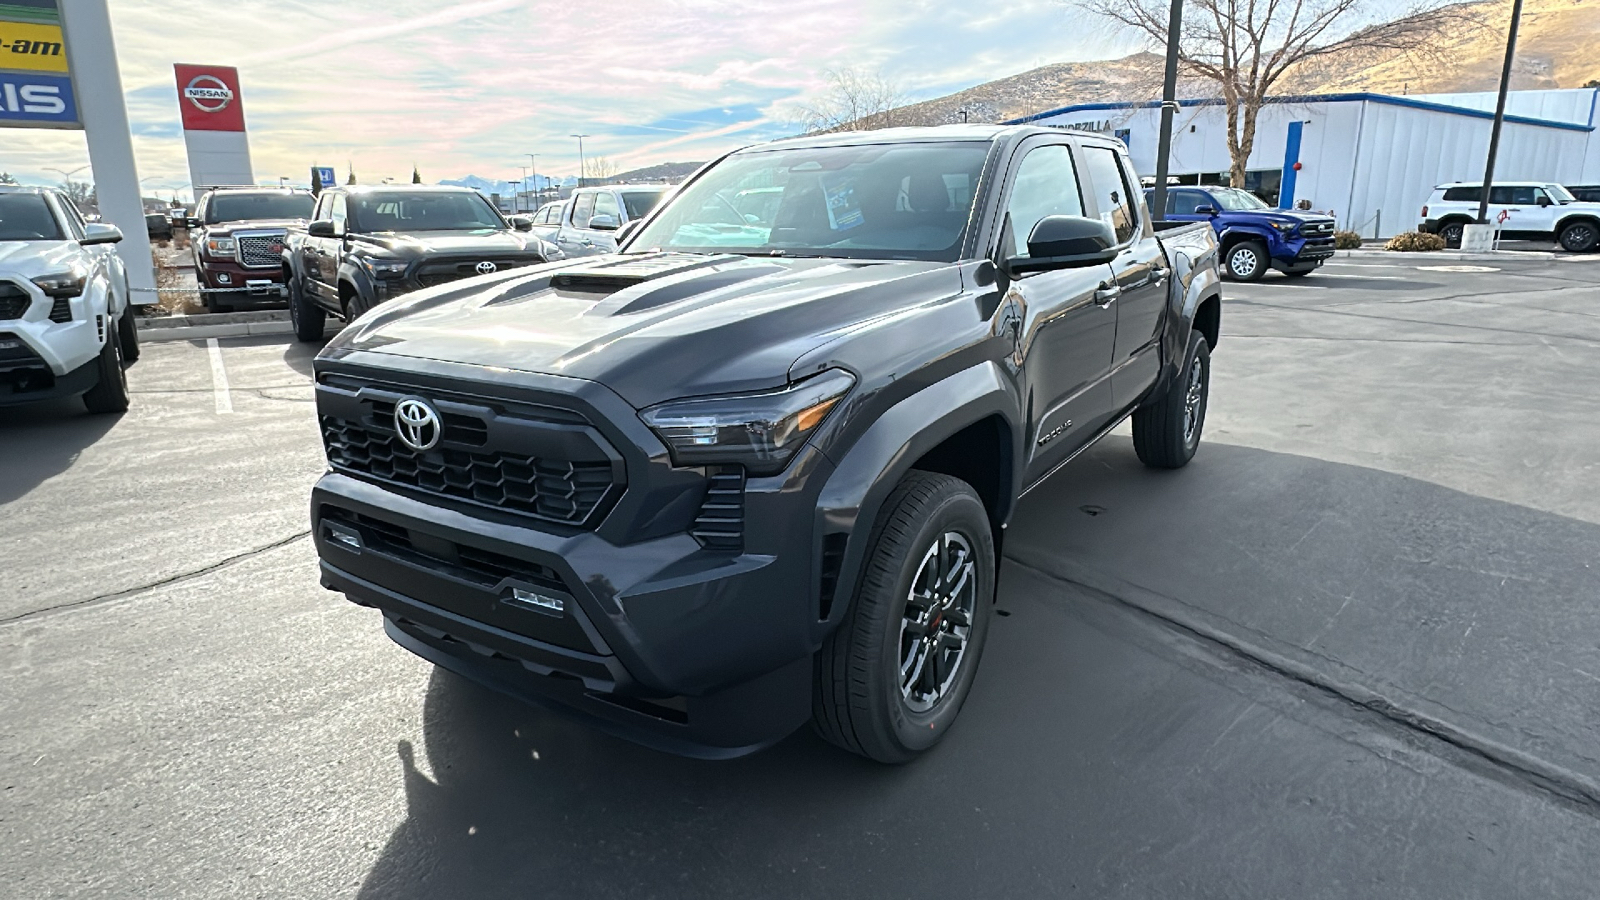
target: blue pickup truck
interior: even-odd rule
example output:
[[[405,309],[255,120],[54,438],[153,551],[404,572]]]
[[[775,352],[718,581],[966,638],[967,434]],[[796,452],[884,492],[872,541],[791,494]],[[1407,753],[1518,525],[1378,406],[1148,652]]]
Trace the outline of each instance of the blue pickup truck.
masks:
[[[1165,218],[1170,221],[1210,221],[1216,233],[1226,275],[1234,280],[1255,281],[1261,279],[1268,268],[1274,268],[1291,277],[1301,277],[1313,271],[1334,254],[1335,221],[1329,215],[1273,208],[1243,188],[1217,187],[1168,187]],[[1152,191],[1146,190],[1146,202],[1151,202]]]

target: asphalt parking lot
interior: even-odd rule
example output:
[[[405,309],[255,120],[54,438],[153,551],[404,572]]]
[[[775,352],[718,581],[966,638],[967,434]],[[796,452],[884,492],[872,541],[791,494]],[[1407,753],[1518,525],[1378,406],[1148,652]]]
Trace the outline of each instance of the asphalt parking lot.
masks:
[[[124,417],[86,417],[73,402],[0,411],[0,672],[0,894],[21,897],[1286,897],[1593,897],[1600,874],[1600,258],[1473,263],[1373,256],[1337,260],[1311,278],[1228,286],[1205,443],[1188,469],[1157,473],[1139,467],[1125,433],[1113,435],[1027,497],[1007,536],[1000,609],[972,697],[947,742],[914,765],[888,769],[841,754],[806,732],[756,756],[722,764],[678,759],[620,743],[433,670],[384,638],[377,615],[320,589],[307,530],[307,492],[323,468],[308,380],[313,349],[272,338],[150,344],[130,374],[134,406]]]

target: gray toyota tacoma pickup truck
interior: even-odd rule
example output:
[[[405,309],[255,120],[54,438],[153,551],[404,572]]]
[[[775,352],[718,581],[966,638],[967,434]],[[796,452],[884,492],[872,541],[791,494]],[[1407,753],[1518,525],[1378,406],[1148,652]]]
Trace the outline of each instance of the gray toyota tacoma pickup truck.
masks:
[[[710,165],[621,238],[619,253],[534,266],[419,291],[365,314],[325,347],[315,362],[316,404],[330,469],[313,490],[311,514],[323,585],[379,612],[392,640],[437,665],[622,736],[677,753],[727,758],[772,744],[809,720],[829,742],[883,762],[907,761],[936,744],[953,723],[974,680],[992,615],[1003,533],[1020,496],[1130,416],[1138,458],[1158,469],[1185,466],[1200,441],[1221,314],[1215,238],[1204,222],[1165,229],[1151,222],[1123,145],[1094,135],[1032,127],[955,126],[804,137],[739,150]],[[744,191],[776,188],[783,196],[755,215],[731,202]]]

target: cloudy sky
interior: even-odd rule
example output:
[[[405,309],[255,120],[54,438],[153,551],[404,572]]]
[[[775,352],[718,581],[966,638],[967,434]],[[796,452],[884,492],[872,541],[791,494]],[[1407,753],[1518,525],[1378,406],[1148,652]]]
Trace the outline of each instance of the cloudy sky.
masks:
[[[303,183],[310,164],[335,165],[342,181],[349,162],[362,181],[409,177],[414,162],[428,181],[474,174],[493,179],[518,177],[531,152],[542,174],[576,174],[578,133],[588,133],[583,149],[624,169],[666,161],[698,161],[723,150],[795,132],[796,109],[824,89],[826,70],[841,67],[883,72],[914,98],[931,97],[1052,62],[1105,58],[1136,48],[1084,23],[1082,14],[1060,0],[1013,0],[987,5],[964,0],[457,0],[234,0],[110,0],[137,159],[146,193],[185,189],[188,181],[172,65],[176,62],[237,66],[258,182],[284,175]],[[0,168],[26,181],[58,181],[49,167],[68,170],[88,162],[81,133],[10,129],[0,143]]]

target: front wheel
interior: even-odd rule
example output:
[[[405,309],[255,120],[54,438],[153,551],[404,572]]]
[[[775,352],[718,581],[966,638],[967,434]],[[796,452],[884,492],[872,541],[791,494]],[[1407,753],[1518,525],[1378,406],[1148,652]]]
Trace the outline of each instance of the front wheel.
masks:
[[[1451,221],[1441,225],[1437,234],[1445,240],[1447,248],[1454,249],[1460,248],[1463,239],[1465,222],[1460,221]]]
[[[933,747],[951,727],[971,687],[986,638],[995,587],[995,553],[987,511],[973,489],[964,481],[945,475],[914,470],[890,494],[874,526],[860,586],[842,625],[826,640],[816,659],[813,722],[820,735],[838,746],[883,763],[904,763]]]
[[[106,335],[96,362],[97,383],[81,396],[88,412],[100,414],[124,412],[129,408],[130,400],[125,370],[122,363],[121,342],[114,332]]]
[[[1209,343],[1199,331],[1192,331],[1183,367],[1164,391],[1148,399],[1132,416],[1134,448],[1141,462],[1150,467],[1172,469],[1184,467],[1193,457],[1200,443],[1209,396]]]
[[[136,314],[132,305],[126,307],[117,322],[117,337],[121,344],[120,350],[124,360],[130,363],[138,361],[140,354],[140,347],[138,340]]]
[[[291,276],[286,281],[289,296],[288,301],[291,323],[298,342],[319,342],[323,337],[325,329],[326,311],[319,305],[307,297],[302,284],[298,278]]]
[[[1561,231],[1558,237],[1558,242],[1562,248],[1570,252],[1580,253],[1592,251],[1600,244],[1600,226],[1590,222],[1582,221],[1566,225]]]
[[[1248,282],[1260,281],[1268,266],[1268,256],[1265,246],[1256,241],[1247,241],[1236,245],[1228,251],[1226,258],[1227,274],[1234,280]]]

